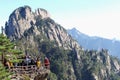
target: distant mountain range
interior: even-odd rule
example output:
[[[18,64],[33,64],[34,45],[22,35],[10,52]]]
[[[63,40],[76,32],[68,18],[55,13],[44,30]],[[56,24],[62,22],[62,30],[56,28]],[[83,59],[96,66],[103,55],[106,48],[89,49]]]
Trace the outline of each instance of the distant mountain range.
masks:
[[[103,48],[106,49],[108,49],[110,55],[112,55],[120,58],[120,47],[119,49],[120,45],[120,41],[114,40],[115,39],[112,40],[104,38],[98,37],[91,37],[87,35],[82,33],[75,28],[71,29],[69,29],[68,32],[75,40],[77,40],[80,45],[85,49],[92,49],[99,50]]]

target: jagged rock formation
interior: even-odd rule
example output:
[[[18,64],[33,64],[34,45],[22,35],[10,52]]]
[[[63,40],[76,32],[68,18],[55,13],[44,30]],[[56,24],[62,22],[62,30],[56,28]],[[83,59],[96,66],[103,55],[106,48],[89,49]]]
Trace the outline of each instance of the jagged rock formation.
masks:
[[[111,78],[111,75],[116,74],[116,75],[119,74],[120,70],[120,66],[119,61],[118,59],[111,56],[109,56],[108,51],[104,49],[103,49],[99,51],[86,51],[88,57],[89,55],[91,60],[89,61],[93,63],[93,65],[90,64],[92,63],[88,63],[87,69],[89,70],[89,73],[90,71],[93,77],[94,78],[90,80],[108,80],[106,79],[110,80],[114,80],[115,79]]]
[[[38,18],[38,17],[42,19],[44,19],[50,17],[48,12],[46,10],[42,9],[38,9],[34,12],[32,12],[31,8],[28,6],[24,6],[26,7],[21,7],[17,9],[10,15],[8,23],[6,23],[7,29],[6,27],[6,31],[5,31],[9,38],[15,39],[16,38],[21,38],[22,37],[24,32],[26,31],[24,30],[27,30],[33,25],[36,23],[36,18]],[[24,27],[21,27],[22,26]]]
[[[70,49],[74,47],[74,46],[79,47],[79,45],[69,36],[64,28],[58,24],[57,24],[50,18],[49,14],[46,10],[42,9],[38,9],[34,11],[36,12],[32,12],[31,8],[28,6],[24,6],[26,7],[21,7],[17,9],[10,15],[9,20],[6,24],[5,28],[5,32],[8,37],[12,40],[19,39],[29,34],[26,33],[32,31],[32,34],[33,32],[35,36],[38,35],[44,34],[50,41],[55,40],[56,40],[56,41],[59,47],[60,46],[61,46],[65,48]],[[73,42],[70,41],[72,40]]]
[[[45,55],[50,59],[51,63],[51,76],[49,76],[49,79],[54,80],[116,80],[114,76],[120,77],[119,76],[120,63],[117,59],[110,56],[108,54],[107,50],[103,50],[105,49],[98,51],[93,50],[87,51],[89,50],[84,50],[67,32],[63,27],[50,18],[49,14],[46,10],[42,9],[39,9],[34,12],[33,12],[29,6],[25,6],[17,9],[11,14],[7,23],[6,24],[5,28],[5,32],[8,38],[9,38],[17,44],[17,48],[21,50],[23,50],[23,52],[29,52],[29,55],[32,55],[33,57],[40,54],[42,58]]]

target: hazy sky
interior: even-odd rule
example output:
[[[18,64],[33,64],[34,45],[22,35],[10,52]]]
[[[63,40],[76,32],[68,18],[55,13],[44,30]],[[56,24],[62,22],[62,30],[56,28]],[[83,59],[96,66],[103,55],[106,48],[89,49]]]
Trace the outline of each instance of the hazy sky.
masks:
[[[21,6],[28,5],[32,8],[33,12],[36,8],[43,8],[47,10],[51,15],[51,19],[52,17],[57,23],[61,24],[64,28],[69,29],[75,27],[81,32],[87,34],[91,36],[98,36],[112,39],[115,38],[120,40],[120,28],[119,30],[120,24],[120,0],[0,0],[0,26],[4,26],[5,21],[7,21],[10,14],[17,8]]]

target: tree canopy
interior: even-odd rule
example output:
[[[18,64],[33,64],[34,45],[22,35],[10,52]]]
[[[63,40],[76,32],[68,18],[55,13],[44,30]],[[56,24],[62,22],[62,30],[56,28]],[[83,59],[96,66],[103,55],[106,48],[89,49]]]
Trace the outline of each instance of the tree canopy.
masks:
[[[10,59],[12,63],[13,60],[13,62],[18,61],[20,60],[17,59],[18,55],[22,53],[21,51],[15,49],[15,44],[10,41],[7,37],[2,34],[0,34],[0,55],[2,62],[0,60],[0,80],[4,79],[5,80],[10,80],[8,76],[11,74],[7,71],[7,68],[6,70],[3,64],[2,64],[4,61],[4,59]]]
[[[3,59],[3,58],[10,59],[12,61],[16,61],[17,60],[17,56],[23,52],[20,51],[15,49],[15,44],[10,41],[7,37],[2,34],[0,34],[0,53],[2,56],[2,61]]]

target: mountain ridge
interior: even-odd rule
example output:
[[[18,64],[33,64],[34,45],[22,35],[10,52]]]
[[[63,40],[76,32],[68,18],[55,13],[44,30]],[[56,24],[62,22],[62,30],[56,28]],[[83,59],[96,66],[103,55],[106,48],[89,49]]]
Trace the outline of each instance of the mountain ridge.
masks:
[[[93,36],[91,37],[82,33],[76,29],[74,28],[70,30],[69,28],[68,32],[74,39],[78,41],[78,42],[83,48],[88,49],[92,49],[99,50],[103,48],[106,49],[108,49],[110,55],[112,55],[120,58],[119,52],[120,53],[119,47],[120,45],[120,41],[116,40],[113,39],[113,40],[100,37],[96,36]],[[78,32],[82,34],[80,36],[78,33]]]

